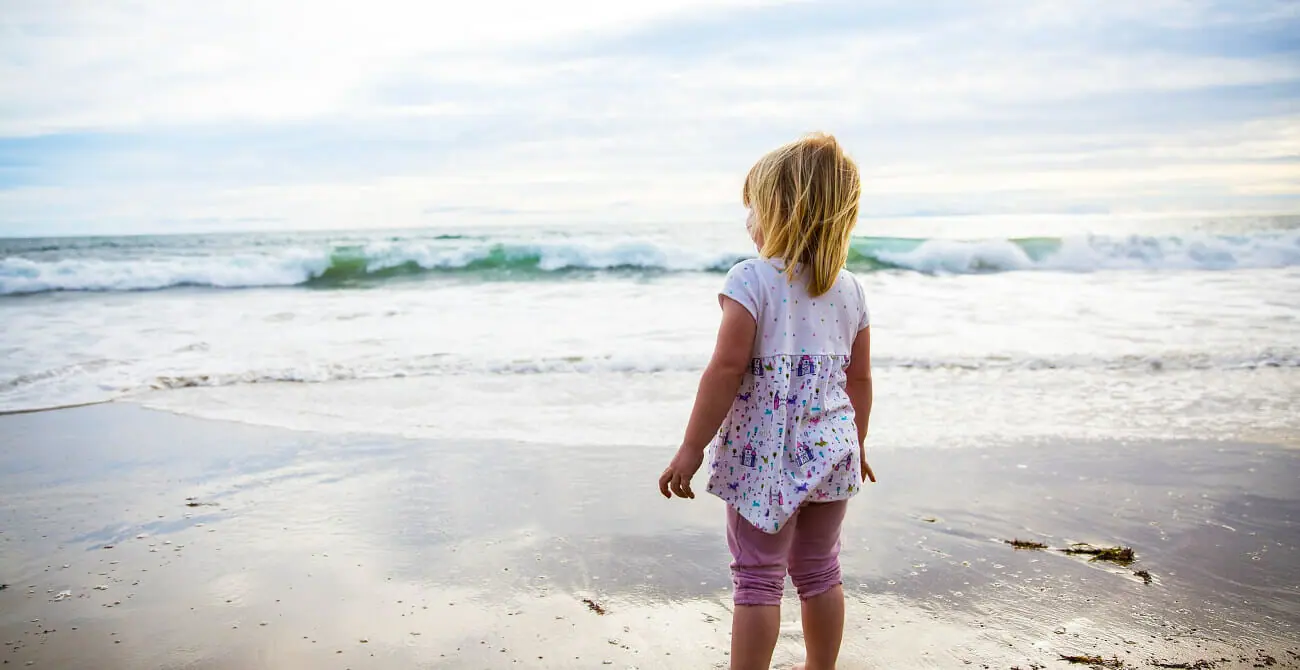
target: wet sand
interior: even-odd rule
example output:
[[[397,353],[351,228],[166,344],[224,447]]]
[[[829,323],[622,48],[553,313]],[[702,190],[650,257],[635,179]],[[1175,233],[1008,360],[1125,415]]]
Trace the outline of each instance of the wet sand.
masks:
[[[9,666],[59,668],[725,668],[731,601],[720,502],[710,498],[686,503],[660,500],[653,484],[670,448],[575,448],[558,445],[432,441],[286,431],[180,417],[122,403],[0,418],[0,624],[1,658]],[[1216,442],[1044,443],[878,450],[871,458],[881,481],[854,501],[845,533],[844,567],[849,609],[843,668],[1072,668],[1060,655],[1098,655],[1134,668],[1208,660],[1220,668],[1300,667],[1300,451],[1273,446]],[[1138,561],[1127,568],[1052,551],[1017,551],[1000,540],[1018,538],[1062,548],[1072,542],[1131,546]],[[795,600],[789,597],[777,667],[798,659],[800,641]]]

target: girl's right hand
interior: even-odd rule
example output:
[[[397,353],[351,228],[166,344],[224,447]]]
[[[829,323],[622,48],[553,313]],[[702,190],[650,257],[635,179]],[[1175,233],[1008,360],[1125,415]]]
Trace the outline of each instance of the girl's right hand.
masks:
[[[704,455],[702,450],[688,448],[684,444],[677,452],[670,464],[659,479],[659,488],[662,495],[666,498],[671,498],[673,494],[683,498],[691,498],[695,497],[690,485],[691,480],[702,465]]]

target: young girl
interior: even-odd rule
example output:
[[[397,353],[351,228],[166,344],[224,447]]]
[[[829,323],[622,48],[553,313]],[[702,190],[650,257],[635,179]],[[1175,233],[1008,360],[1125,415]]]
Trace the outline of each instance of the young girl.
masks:
[[[849,499],[873,473],[866,462],[864,444],[872,401],[868,316],[862,287],[844,267],[858,212],[860,181],[857,167],[830,135],[814,135],[770,152],[753,166],[743,186],[743,202],[750,211],[747,225],[761,257],[738,264],[728,274],[719,298],[723,313],[714,354],[703,375],[683,443],[658,483],[664,497],[695,498],[690,481],[702,464],[706,447],[713,446],[707,490],[727,502],[727,536],[731,552],[735,607],[731,661],[732,670],[768,669],[778,635],[785,576],[788,572],[801,598],[807,670],[833,670],[843,635],[844,603],[838,558],[840,529]]]

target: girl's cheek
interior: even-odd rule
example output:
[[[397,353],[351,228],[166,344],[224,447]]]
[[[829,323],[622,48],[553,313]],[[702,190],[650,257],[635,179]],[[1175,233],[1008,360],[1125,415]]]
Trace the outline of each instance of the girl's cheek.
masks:
[[[760,253],[764,244],[764,239],[761,227],[757,223],[756,216],[751,208],[747,213],[746,222],[747,231],[756,248]]]

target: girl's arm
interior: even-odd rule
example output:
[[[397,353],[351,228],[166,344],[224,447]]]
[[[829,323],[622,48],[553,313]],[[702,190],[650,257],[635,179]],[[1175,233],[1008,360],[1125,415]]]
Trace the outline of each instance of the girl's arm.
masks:
[[[864,479],[868,478],[874,483],[875,477],[867,462],[865,452],[865,441],[868,433],[869,421],[873,400],[873,390],[871,374],[870,347],[870,327],[858,331],[851,352],[850,364],[846,372],[846,391],[854,411],[859,443],[859,452],[862,465]]]
[[[751,362],[757,325],[751,313],[739,303],[725,296],[721,299],[723,314],[713,355],[700,380],[694,406],[682,444],[673,460],[660,478],[660,492],[669,499],[673,494],[685,498],[694,498],[689,482],[702,464],[704,452],[726,417]]]

